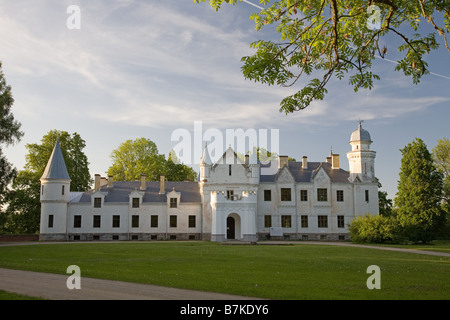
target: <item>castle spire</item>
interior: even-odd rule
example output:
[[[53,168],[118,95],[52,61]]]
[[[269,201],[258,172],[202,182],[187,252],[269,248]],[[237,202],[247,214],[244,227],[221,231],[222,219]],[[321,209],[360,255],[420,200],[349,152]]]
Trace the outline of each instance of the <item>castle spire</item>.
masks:
[[[202,157],[200,163],[201,164],[212,164],[211,158],[210,157],[208,148],[206,142]]]
[[[48,162],[41,179],[62,179],[71,180],[67,170],[62,152],[59,142],[58,139]]]

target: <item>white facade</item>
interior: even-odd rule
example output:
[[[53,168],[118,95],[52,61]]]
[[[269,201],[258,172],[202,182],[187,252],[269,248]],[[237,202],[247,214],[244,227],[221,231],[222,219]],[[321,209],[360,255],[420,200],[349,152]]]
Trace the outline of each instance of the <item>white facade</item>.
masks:
[[[323,162],[309,162],[305,156],[301,162],[290,162],[285,156],[280,156],[277,161],[270,164],[272,170],[257,161],[256,151],[242,161],[230,147],[215,164],[212,164],[206,147],[200,165],[199,182],[169,182],[164,180],[147,182],[144,175],[140,181],[131,182],[103,180],[97,175],[94,189],[83,193],[69,193],[70,179],[66,176],[48,175],[42,178],[41,240],[133,240],[198,239],[216,241],[239,240],[252,242],[263,239],[344,240],[349,238],[347,226],[355,216],[378,213],[378,185],[374,168],[375,151],[370,150],[370,134],[359,125],[358,129],[352,133],[350,143],[352,150],[347,153],[350,171],[339,168],[339,155],[332,154]],[[53,153],[48,165],[55,161]],[[62,194],[63,185],[66,192]]]

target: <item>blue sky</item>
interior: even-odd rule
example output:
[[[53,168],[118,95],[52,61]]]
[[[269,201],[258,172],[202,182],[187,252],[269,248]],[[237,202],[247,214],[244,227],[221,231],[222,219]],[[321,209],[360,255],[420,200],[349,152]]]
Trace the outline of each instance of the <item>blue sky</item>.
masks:
[[[280,101],[302,87],[309,80],[300,81],[295,88],[270,87],[244,79],[240,70],[242,57],[253,53],[248,44],[256,40],[275,37],[272,28],[257,32],[248,16],[258,10],[245,2],[233,7],[226,5],[217,13],[206,3],[194,4],[192,0],[134,1],[129,0],[101,1],[0,0],[0,57],[7,82],[11,85],[15,101],[12,111],[26,133],[21,142],[5,150],[7,158],[20,170],[25,163],[26,143],[39,143],[43,135],[53,129],[78,132],[87,144],[85,151],[90,163],[90,172],[104,175],[111,163],[109,156],[112,150],[128,139],[146,137],[155,142],[160,152],[166,154],[178,143],[170,140],[172,132],[180,127],[193,132],[195,121],[202,121],[203,129],[216,128],[225,133],[225,129],[279,129],[280,153],[299,159],[306,154],[310,161],[324,161],[332,146],[334,153],[340,154],[341,167],[348,170],[346,152],[350,151],[349,138],[359,119],[365,120],[363,127],[369,131],[373,140],[372,149],[376,151],[376,175],[391,198],[395,196],[401,157],[400,149],[417,137],[423,139],[431,151],[439,139],[450,136],[450,55],[443,45],[428,57],[429,68],[434,74],[425,76],[418,85],[394,70],[395,63],[377,58],[373,71],[382,77],[373,90],[361,90],[357,93],[344,81],[330,80],[325,100],[313,103],[307,110],[286,115],[278,111]],[[81,30],[69,30],[66,25],[68,5],[77,4],[81,10]],[[396,60],[399,55],[395,51],[400,39],[391,37],[386,40],[389,60]],[[425,23],[421,31],[433,31]]]

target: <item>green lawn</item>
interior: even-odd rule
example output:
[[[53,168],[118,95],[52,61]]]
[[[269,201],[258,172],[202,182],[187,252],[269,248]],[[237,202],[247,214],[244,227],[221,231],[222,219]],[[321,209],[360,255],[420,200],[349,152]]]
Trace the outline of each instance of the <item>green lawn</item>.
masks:
[[[224,245],[208,242],[125,242],[121,243],[77,243],[0,247],[0,267],[65,274],[67,267],[74,264],[81,268],[81,276],[153,284],[192,289],[221,292],[274,299],[450,299],[450,258],[354,247],[342,247],[323,245]],[[366,285],[366,280],[370,275],[366,271],[369,265],[378,265],[381,269],[381,290],[369,290]]]
[[[1,290],[0,291],[0,300],[44,300],[44,299],[37,297],[32,297],[24,295],[13,293],[8,292]]]

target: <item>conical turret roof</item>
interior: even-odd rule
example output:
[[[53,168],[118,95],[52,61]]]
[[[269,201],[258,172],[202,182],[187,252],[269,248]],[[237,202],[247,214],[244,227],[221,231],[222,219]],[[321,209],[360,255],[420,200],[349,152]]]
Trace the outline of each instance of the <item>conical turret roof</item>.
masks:
[[[67,170],[62,152],[59,141],[57,141],[54,148],[41,179],[62,179],[71,180]]]

